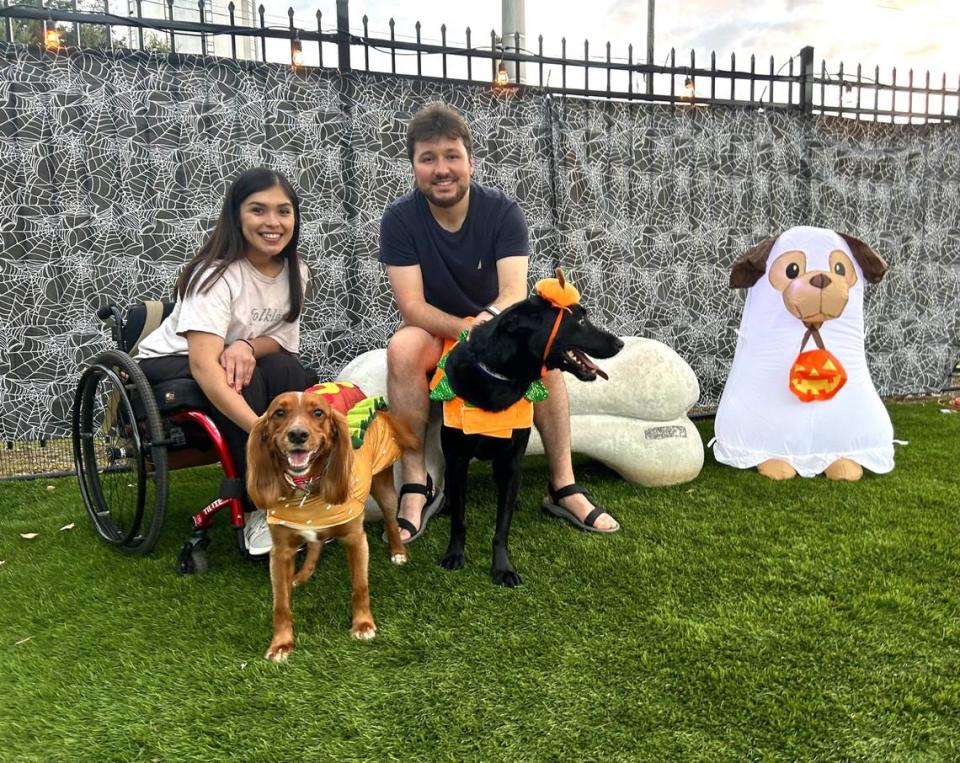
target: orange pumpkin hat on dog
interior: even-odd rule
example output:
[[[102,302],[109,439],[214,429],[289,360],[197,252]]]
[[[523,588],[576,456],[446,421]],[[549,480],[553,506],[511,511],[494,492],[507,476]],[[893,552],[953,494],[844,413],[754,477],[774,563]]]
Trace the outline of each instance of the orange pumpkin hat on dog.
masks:
[[[556,278],[547,278],[539,280],[535,285],[534,290],[537,295],[551,303],[555,307],[562,310],[579,303],[580,299],[580,293],[572,284],[566,282],[561,268],[556,268]]]

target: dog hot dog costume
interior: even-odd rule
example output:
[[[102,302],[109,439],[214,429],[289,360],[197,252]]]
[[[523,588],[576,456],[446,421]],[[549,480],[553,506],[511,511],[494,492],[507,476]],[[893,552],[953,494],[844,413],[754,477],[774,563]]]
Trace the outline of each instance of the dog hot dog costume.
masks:
[[[341,525],[362,514],[373,476],[397,461],[402,452],[385,420],[376,414],[387,407],[383,397],[366,397],[358,387],[347,382],[330,382],[309,387],[303,394],[323,394],[332,407],[345,415],[350,429],[354,453],[354,458],[348,500],[341,504],[330,504],[311,494],[311,483],[319,478],[296,480],[287,476],[290,489],[277,504],[266,509],[268,524],[280,524],[301,530],[317,530]]]

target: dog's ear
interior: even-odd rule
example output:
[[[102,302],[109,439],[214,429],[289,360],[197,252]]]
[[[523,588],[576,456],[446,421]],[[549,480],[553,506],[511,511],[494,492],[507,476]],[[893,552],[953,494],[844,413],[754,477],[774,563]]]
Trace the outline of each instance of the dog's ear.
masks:
[[[878,283],[882,278],[889,267],[884,259],[871,247],[858,239],[843,233],[838,232],[839,236],[845,240],[862,271],[865,279],[870,283]]]
[[[270,440],[267,412],[259,417],[249,434],[246,447],[247,459],[247,469],[246,482],[247,494],[254,505],[261,509],[267,509],[279,500],[282,490],[280,465],[273,452],[273,444]]]
[[[750,288],[764,275],[766,268],[766,263],[773,246],[777,239],[777,236],[771,236],[753,247],[743,254],[734,262],[730,276],[730,288]]]
[[[541,297],[537,293],[532,293],[524,300],[510,307],[509,312],[505,311],[500,317],[499,335],[510,334],[509,343],[513,344],[524,341],[524,338],[534,334],[541,328],[544,322],[540,317],[545,313],[555,316],[555,309],[548,300]]]
[[[348,424],[344,415],[332,409],[329,421],[332,428],[331,434],[333,441],[324,471],[324,476],[321,486],[324,500],[331,504],[338,505],[344,503],[348,500],[353,463],[353,449],[351,436]]]

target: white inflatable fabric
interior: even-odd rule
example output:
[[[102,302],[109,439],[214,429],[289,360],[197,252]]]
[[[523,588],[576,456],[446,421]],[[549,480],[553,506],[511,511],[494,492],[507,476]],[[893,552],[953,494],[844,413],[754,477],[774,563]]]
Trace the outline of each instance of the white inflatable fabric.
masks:
[[[571,450],[602,462],[627,480],[647,486],[662,486],[682,483],[694,479],[702,468],[704,455],[702,439],[686,413],[699,399],[699,385],[691,368],[676,352],[658,341],[624,336],[625,347],[616,357],[600,362],[610,379],[586,383],[566,374],[571,418]],[[355,383],[368,395],[386,395],[386,350],[371,350],[357,357],[344,368],[337,379]],[[440,418],[438,406],[432,413],[426,439],[426,459],[428,471],[438,483],[443,484],[443,459],[439,442]],[[543,454],[542,444],[534,427],[527,450],[527,454]],[[368,516],[378,516],[373,499],[368,501]]]
[[[839,459],[846,458],[876,473],[887,473],[894,467],[892,422],[870,378],[864,350],[863,302],[865,278],[846,241],[834,231],[810,227],[793,227],[778,237],[767,259],[766,271],[747,292],[735,355],[716,414],[714,454],[719,462],[739,468],[751,468],[771,458],[787,462],[803,477],[813,477]],[[783,296],[770,282],[770,268],[781,254],[797,250],[805,253],[807,271],[819,270],[831,273],[830,253],[838,249],[848,254],[858,278],[849,291],[848,303],[840,316],[823,323],[820,333],[826,349],[836,357],[846,370],[848,381],[831,400],[803,402],[788,390],[788,379],[806,330],[803,322],[785,308]],[[812,339],[804,349],[815,349]]]

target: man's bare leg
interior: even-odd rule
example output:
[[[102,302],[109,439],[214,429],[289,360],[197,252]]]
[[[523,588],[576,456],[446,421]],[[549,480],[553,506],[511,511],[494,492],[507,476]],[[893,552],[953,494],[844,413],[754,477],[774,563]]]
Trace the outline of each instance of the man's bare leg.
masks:
[[[565,382],[560,370],[552,370],[542,379],[549,393],[548,399],[535,406],[534,421],[542,440],[549,465],[551,484],[555,490],[575,482],[572,464],[569,406]],[[561,499],[560,504],[582,520],[595,508],[584,494],[576,494]],[[608,529],[616,526],[616,521],[606,512],[596,518],[594,525],[599,529]]]
[[[391,411],[405,419],[423,443],[425,436],[430,406],[427,374],[435,367],[440,358],[442,350],[442,340],[417,327],[403,326],[391,339],[387,348],[388,398]],[[425,484],[427,475],[423,449],[417,451],[407,450],[402,457],[401,466],[404,483]],[[420,526],[421,513],[426,502],[426,496],[409,493],[403,497],[397,516],[407,519],[416,527]],[[412,533],[401,527],[400,534],[404,542]]]

